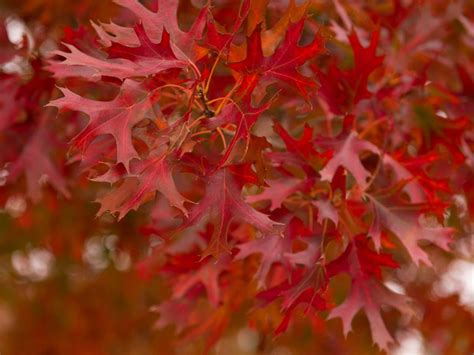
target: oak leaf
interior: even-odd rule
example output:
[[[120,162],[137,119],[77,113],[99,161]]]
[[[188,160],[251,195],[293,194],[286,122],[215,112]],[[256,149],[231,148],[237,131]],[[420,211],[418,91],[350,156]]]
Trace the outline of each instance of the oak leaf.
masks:
[[[351,324],[354,317],[359,310],[363,309],[368,319],[374,342],[382,349],[387,350],[389,344],[395,342],[386,327],[381,315],[381,305],[388,305],[399,310],[402,314],[413,314],[413,310],[410,304],[410,300],[406,296],[392,292],[379,281],[381,277],[381,267],[395,268],[399,265],[387,254],[378,254],[371,250],[368,244],[368,240],[364,235],[359,235],[349,244],[345,251],[340,257],[328,264],[326,268],[328,275],[333,276],[341,273],[348,273],[352,278],[351,289],[345,301],[331,311],[328,319],[341,318],[343,322],[343,329],[346,336],[351,330]]]
[[[343,167],[353,175],[357,183],[363,188],[367,183],[367,180],[370,174],[364,167],[360,161],[359,154],[365,151],[371,152],[375,154],[380,154],[379,149],[373,144],[365,140],[360,139],[354,131],[350,131],[349,133],[342,133],[337,139],[331,140],[321,140],[317,141],[321,146],[334,150],[334,154],[321,171],[319,172],[322,180],[332,181],[337,169],[341,166]]]
[[[292,86],[299,90],[304,97],[308,96],[307,90],[315,87],[315,82],[311,79],[300,74],[297,69],[308,61],[322,51],[323,46],[321,37],[318,34],[309,45],[302,47],[298,46],[305,22],[304,18],[294,24],[290,25],[286,33],[284,40],[271,56],[265,57],[263,53],[261,38],[261,26],[257,26],[250,36],[247,41],[247,55],[245,60],[239,62],[231,63],[230,68],[241,74],[243,82],[241,90],[244,92],[251,92],[260,80],[272,79],[276,79]]]
[[[82,97],[65,88],[59,88],[64,96],[58,99],[51,101],[47,106],[53,106],[63,110],[70,110],[83,112],[89,116],[89,124],[71,141],[80,152],[84,153],[89,145],[94,141],[94,139],[103,135],[112,135],[115,140],[116,146],[116,161],[123,164],[128,171],[131,163],[130,162],[134,159],[140,158],[133,145],[132,138],[132,128],[138,123],[146,118],[152,119],[154,116],[153,106],[148,93],[138,83],[131,80],[125,80],[122,85],[119,94],[111,101],[98,101]]]
[[[411,211],[405,205],[405,211],[402,205],[398,209],[388,207],[375,198],[367,194],[370,201],[374,215],[374,219],[368,234],[373,238],[376,248],[379,249],[381,244],[381,233],[384,228],[394,233],[405,247],[414,263],[418,265],[421,261],[429,266],[433,266],[427,254],[420,246],[418,242],[422,240],[426,240],[436,245],[444,250],[448,250],[454,234],[454,229],[440,226],[430,226],[422,225],[422,214]]]
[[[162,148],[151,152],[147,159],[134,161],[131,165],[130,174],[124,174],[125,181],[118,187],[97,201],[101,203],[101,207],[98,213],[100,215],[109,210],[112,214],[117,213],[119,219],[123,218],[129,211],[135,210],[148,199],[154,195],[157,191],[163,194],[170,204],[182,211],[184,215],[187,215],[187,210],[184,205],[187,200],[179,193],[174,182],[168,157],[165,144]],[[114,183],[122,176],[114,176],[111,168],[108,173],[93,179],[94,181]]]
[[[37,130],[24,147],[17,160],[13,162],[9,169],[8,181],[13,181],[19,177],[23,172],[26,177],[27,189],[29,197],[35,202],[38,202],[42,197],[41,188],[42,182],[46,181],[68,199],[71,195],[67,187],[66,181],[60,170],[53,162],[50,156],[51,147],[47,143],[51,141],[52,133],[50,130],[47,119],[47,114],[44,114],[40,120],[40,124]]]
[[[315,72],[321,86],[320,93],[324,98],[332,112],[336,114],[344,114],[351,113],[354,106],[360,101],[371,97],[372,95],[367,88],[368,80],[371,73],[380,66],[382,65],[384,57],[376,55],[379,38],[379,31],[375,31],[372,35],[369,47],[365,48],[362,46],[356,33],[352,32],[349,39],[354,55],[354,67],[350,70],[342,70],[332,61],[325,72],[314,66],[312,67]]]
[[[186,227],[196,224],[206,216],[208,216],[210,221],[214,226],[213,234],[210,243],[202,255],[202,259],[211,254],[217,258],[223,250],[229,252],[231,248],[228,242],[228,231],[230,224],[234,219],[238,219],[252,225],[265,235],[274,234],[280,224],[271,220],[268,216],[250,207],[244,200],[241,195],[241,191],[228,168],[223,168],[214,173],[209,179],[205,194],[202,200],[190,212],[189,218],[184,225]]]
[[[166,31],[170,34],[172,47],[179,59],[187,61],[195,61],[199,54],[197,42],[202,36],[206,21],[207,7],[203,7],[200,11],[194,23],[189,31],[185,32],[180,29],[178,22],[178,12],[179,0],[169,0],[165,1],[161,0],[158,3],[158,8],[156,12],[152,11],[144,6],[137,0],[114,0],[114,2],[132,12],[143,25],[145,30],[153,41],[162,41],[162,34]],[[130,30],[126,30],[122,27],[116,26],[110,29],[116,29],[116,32],[111,32],[112,36],[109,35],[109,40],[115,37],[120,38],[123,33],[129,32],[127,38],[131,38]],[[125,45],[136,44],[136,40],[134,43],[121,43]]]
[[[141,24],[135,26],[134,31],[138,40],[137,46],[127,46],[114,42],[107,50],[107,55],[99,52],[94,55],[90,55],[83,52],[72,44],[62,43],[70,51],[55,50],[50,54],[64,58],[63,62],[54,59],[50,60],[47,69],[52,72],[56,78],[77,77],[82,77],[86,79],[95,81],[100,80],[102,76],[112,77],[122,80],[129,78],[144,77],[150,76],[172,68],[182,68],[186,66],[188,62],[177,59],[170,45],[170,38],[168,32],[164,31],[159,43],[153,43],[146,32]]]

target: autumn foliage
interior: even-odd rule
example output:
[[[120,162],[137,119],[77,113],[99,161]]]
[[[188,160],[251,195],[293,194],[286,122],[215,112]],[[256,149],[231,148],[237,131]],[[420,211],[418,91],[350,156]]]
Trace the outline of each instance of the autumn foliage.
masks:
[[[451,260],[472,258],[472,218],[474,211],[474,81],[474,9],[468,1],[272,1],[264,0],[160,1],[117,0],[101,2],[77,1],[78,5],[28,0],[21,7],[9,6],[27,21],[7,16],[0,32],[0,161],[2,185],[0,199],[10,216],[2,218],[8,232],[19,228],[27,235],[50,214],[47,232],[38,232],[33,244],[47,247],[57,259],[67,254],[69,264],[81,264],[88,236],[113,231],[119,236],[120,249],[133,261],[133,269],[122,276],[111,273],[110,278],[125,280],[114,293],[135,291],[130,303],[159,286],[154,303],[138,307],[143,317],[130,323],[130,333],[141,327],[159,334],[177,334],[162,342],[164,354],[186,343],[181,353],[218,352],[224,338],[238,325],[251,327],[261,338],[253,353],[269,353],[278,344],[285,344],[294,354],[353,354],[389,352],[397,348],[396,332],[419,328],[427,347],[443,354],[468,354],[474,350],[468,327],[472,314],[452,299],[449,306],[466,325],[445,324],[439,330],[463,340],[439,342],[430,324],[443,324],[428,311],[447,300],[430,292]],[[84,348],[54,347],[46,334],[38,344],[47,353],[120,354],[105,345],[85,342]],[[149,340],[150,350],[131,348],[130,353],[153,353],[161,341]],[[113,251],[111,257],[120,270],[119,252]],[[59,8],[66,7],[70,14],[53,15]],[[15,39],[11,33],[14,24],[21,33]],[[81,23],[73,23],[74,13],[79,14]]]

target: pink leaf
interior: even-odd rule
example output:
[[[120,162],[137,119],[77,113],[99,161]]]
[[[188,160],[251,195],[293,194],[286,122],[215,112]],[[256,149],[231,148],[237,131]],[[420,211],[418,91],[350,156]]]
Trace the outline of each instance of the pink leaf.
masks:
[[[67,109],[86,113],[89,117],[89,122],[85,129],[78,135],[73,140],[74,145],[83,153],[96,137],[109,134],[113,136],[115,140],[117,149],[117,162],[123,164],[128,171],[131,160],[139,157],[132,143],[132,128],[139,122],[146,118],[153,118],[154,114],[151,101],[148,93],[141,88],[139,83],[129,80],[125,80],[122,85],[120,92],[114,100],[110,101],[98,101],[85,98],[80,96],[65,88],[60,88],[64,96],[49,103],[48,106],[58,107],[61,111]]]
[[[258,288],[264,288],[266,284],[266,279],[272,265],[276,263],[280,263],[288,269],[289,265],[287,258],[285,258],[285,254],[291,250],[291,239],[287,237],[283,237],[278,235],[270,235],[241,244],[236,246],[240,250],[234,260],[241,260],[252,254],[261,254],[260,264],[255,276],[258,282]]]
[[[257,195],[248,196],[246,200],[247,202],[252,203],[265,200],[270,200],[271,202],[270,210],[272,211],[276,209],[281,207],[283,201],[288,197],[295,192],[305,184],[305,181],[295,178],[284,177],[279,179],[273,180],[267,180],[266,182],[269,186],[265,188],[263,192]]]
[[[379,149],[371,143],[367,141],[359,139],[354,131],[351,131],[346,138],[336,143],[335,151],[334,155],[320,172],[321,180],[331,181],[338,167],[342,166],[353,175],[357,183],[363,188],[367,183],[367,180],[370,174],[364,167],[360,161],[359,154],[364,151],[369,151],[375,154],[379,154]]]
[[[449,244],[452,240],[454,233],[454,229],[443,227],[425,227],[420,224],[420,217],[417,213],[392,210],[381,203],[374,198],[367,195],[372,203],[372,207],[375,217],[369,232],[369,236],[373,237],[376,248],[380,249],[380,238],[382,227],[388,229],[396,235],[405,247],[411,258],[417,265],[422,262],[429,266],[432,266],[427,254],[417,243],[422,240],[427,240],[445,250],[449,250]]]
[[[337,318],[341,318],[343,322],[343,326],[344,334],[347,335],[352,329],[351,324],[354,317],[359,310],[363,310],[368,318],[374,342],[382,349],[387,350],[389,344],[394,341],[387,329],[381,315],[381,309],[382,305],[387,305],[397,309],[404,314],[413,314],[413,310],[409,304],[410,299],[405,296],[398,294],[392,292],[376,279],[381,278],[381,267],[386,266],[394,268],[398,266],[393,260],[389,254],[378,254],[371,250],[368,245],[368,239],[363,235],[359,235],[349,244],[345,251],[340,257],[328,264],[326,268],[329,276],[333,276],[341,273],[348,273],[352,278],[351,289],[349,294],[343,303],[331,311],[328,319]]]
[[[227,239],[228,229],[231,223],[235,218],[252,225],[265,235],[270,234],[274,234],[280,224],[271,220],[267,215],[257,211],[244,202],[241,196],[241,192],[228,169],[224,168],[219,170],[210,177],[204,198],[191,210],[190,215],[184,226],[186,227],[197,223],[207,215],[214,225],[214,230],[210,244],[203,253],[203,258],[209,255],[218,257],[222,249],[230,253],[230,248]]]

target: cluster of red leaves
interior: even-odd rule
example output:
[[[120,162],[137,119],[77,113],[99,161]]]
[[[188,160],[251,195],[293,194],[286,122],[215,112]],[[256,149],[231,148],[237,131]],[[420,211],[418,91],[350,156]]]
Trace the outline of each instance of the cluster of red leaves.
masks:
[[[42,187],[46,181],[64,196],[69,198],[70,194],[66,185],[64,168],[61,163],[64,159],[68,141],[67,127],[75,124],[73,120],[69,122],[58,122],[55,118],[54,109],[45,110],[43,106],[48,103],[54,90],[55,82],[49,73],[43,70],[44,62],[40,54],[39,49],[45,39],[45,34],[39,31],[31,31],[19,18],[12,17],[5,19],[5,26],[0,27],[0,43],[2,50],[0,57],[0,87],[2,94],[0,98],[0,130],[1,150],[0,163],[3,173],[2,179],[13,184],[21,176],[25,175],[28,195],[35,203],[41,199]]]
[[[384,322],[381,311],[387,306],[406,314],[414,313],[410,299],[387,288],[383,272],[409,264],[432,266],[427,250],[449,252],[457,230],[459,239],[468,234],[473,208],[474,131],[472,126],[473,102],[472,57],[474,24],[465,15],[473,11],[463,1],[440,9],[436,3],[415,0],[409,7],[396,0],[388,8],[369,6],[360,1],[351,5],[310,3],[282,5],[279,1],[212,1],[199,8],[185,1],[153,1],[148,7],[135,0],[113,0],[130,12],[123,23],[92,23],[95,35],[83,30],[68,33],[61,48],[50,52],[44,69],[52,73],[54,80],[41,69],[43,59],[30,61],[35,75],[25,85],[16,74],[5,75],[0,84],[16,99],[1,96],[3,115],[0,122],[2,140],[15,130],[27,127],[20,145],[6,144],[13,152],[4,156],[11,180],[25,172],[31,198],[39,198],[41,176],[46,175],[51,185],[67,197],[66,183],[48,157],[47,145],[54,144],[50,109],[42,109],[57,82],[62,95],[48,104],[70,114],[59,119],[77,128],[78,111],[89,120],[71,142],[74,162],[94,181],[110,184],[110,190],[98,198],[100,215],[109,211],[120,219],[139,208],[150,215],[150,223],[141,229],[155,247],[138,268],[145,277],[160,275],[170,283],[172,296],[154,309],[159,313],[158,328],[173,324],[186,340],[207,334],[208,347],[215,344],[233,314],[251,300],[256,309],[279,303],[282,315],[276,324],[260,313],[249,314],[249,323],[262,329],[270,328],[278,335],[287,329],[298,307],[312,318],[342,318],[344,334],[349,333],[354,316],[362,308],[369,321],[374,343],[384,350],[394,341]],[[341,305],[335,305],[332,286],[339,274],[348,274],[352,283]],[[23,109],[34,124],[24,125],[17,111]],[[466,200],[466,211],[461,211],[453,196]],[[184,32],[178,22],[178,14],[189,26]],[[459,46],[467,47],[458,57]]]

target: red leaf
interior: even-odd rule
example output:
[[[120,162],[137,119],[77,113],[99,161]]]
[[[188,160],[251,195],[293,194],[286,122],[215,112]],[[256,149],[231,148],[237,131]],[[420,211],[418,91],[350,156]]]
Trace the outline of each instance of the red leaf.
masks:
[[[320,153],[316,151],[313,136],[313,128],[306,124],[304,127],[303,132],[300,139],[294,139],[278,122],[274,122],[274,131],[278,134],[285,144],[287,151],[280,153],[273,152],[269,154],[273,161],[280,164],[288,164],[298,166],[304,170],[308,176],[314,176],[314,169],[319,165],[325,162],[329,155],[325,153]]]
[[[428,266],[432,265],[427,255],[417,243],[421,240],[427,240],[445,250],[449,250],[449,242],[451,244],[455,229],[442,227],[428,227],[420,225],[420,215],[415,212],[403,211],[403,209],[396,210],[392,210],[371,196],[367,195],[371,202],[374,215],[374,220],[369,232],[369,234],[374,240],[376,248],[380,248],[381,240],[380,239],[382,228],[386,228],[395,234],[405,247],[414,262],[418,265],[420,261],[424,262]]]
[[[235,260],[241,260],[252,254],[261,254],[261,258],[258,269],[255,275],[255,279],[257,279],[259,289],[265,287],[268,274],[273,264],[280,263],[288,270],[290,266],[288,261],[285,257],[285,254],[291,251],[291,239],[287,236],[284,237],[279,235],[268,235],[261,238],[237,245],[239,252],[235,258]]]
[[[21,111],[21,106],[16,102],[15,98],[18,89],[20,85],[20,78],[14,75],[8,75],[0,74],[0,91],[3,95],[0,95],[0,107],[1,111],[0,120],[0,132],[2,132],[15,122],[19,115]]]
[[[331,311],[328,319],[337,318],[341,318],[343,322],[343,328],[346,336],[351,329],[351,324],[352,320],[358,311],[363,309],[369,321],[373,339],[376,344],[382,349],[387,350],[389,344],[394,341],[387,329],[381,316],[381,309],[382,305],[388,305],[399,310],[402,314],[413,314],[413,311],[409,304],[409,299],[403,295],[397,294],[392,292],[375,279],[380,277],[380,266],[397,267],[397,265],[388,254],[378,254],[369,249],[366,236],[357,236],[354,241],[349,244],[345,252],[337,259],[327,265],[327,269],[328,275],[333,276],[342,272],[348,273],[352,278],[351,291],[343,303]]]
[[[266,182],[269,186],[265,188],[263,192],[257,195],[248,196],[246,200],[247,202],[252,203],[265,200],[270,200],[271,202],[270,211],[280,208],[285,199],[291,195],[302,187],[305,186],[306,182],[302,180],[295,178],[288,177],[284,177],[279,179],[273,180],[267,180]]]
[[[139,122],[146,118],[154,118],[154,113],[148,92],[144,91],[139,83],[129,80],[125,80],[122,85],[120,92],[114,100],[110,101],[98,101],[85,98],[80,96],[65,88],[59,88],[65,97],[50,102],[47,106],[52,106],[57,107],[61,110],[72,110],[86,113],[89,117],[89,122],[86,128],[78,135],[73,140],[74,145],[83,153],[96,137],[109,134],[113,136],[116,143],[117,153],[116,155],[117,163],[122,163],[128,171],[131,160],[139,157],[132,143],[132,128]]]
[[[358,138],[357,134],[353,130],[347,134],[343,132],[337,139],[331,140],[319,140],[320,145],[324,144],[325,148],[330,148],[335,151],[334,155],[327,163],[323,169],[319,172],[322,180],[332,181],[332,180],[337,170],[341,165],[343,167],[353,175],[357,183],[363,188],[367,183],[367,180],[370,174],[364,167],[360,161],[359,154],[365,151],[369,151],[375,154],[380,154],[379,150],[376,146],[369,142]]]
[[[198,315],[193,305],[193,301],[182,298],[177,300],[175,299],[165,301],[158,305],[151,308],[153,312],[159,313],[160,317],[155,323],[154,325],[157,329],[161,329],[169,325],[174,325],[177,333],[181,333],[186,328],[195,325],[198,321]]]
[[[274,128],[276,132],[281,138],[284,142],[288,150],[289,151],[294,153],[305,160],[313,156],[317,155],[314,145],[312,137],[313,137],[313,129],[309,125],[305,125],[302,136],[299,140],[294,139],[278,122],[274,122]]]
[[[236,130],[232,139],[218,165],[218,168],[224,165],[228,159],[238,141],[244,139],[246,140],[246,147],[249,143],[250,131],[263,112],[269,108],[271,104],[271,100],[257,108],[250,107],[249,97],[242,102],[241,108],[234,103],[226,105],[217,116],[209,120],[208,126],[213,129],[214,128],[228,124],[232,124],[236,125]]]
[[[230,224],[235,218],[254,226],[265,235],[275,233],[279,223],[273,221],[266,215],[255,210],[245,203],[241,196],[241,191],[228,170],[224,168],[216,172],[210,177],[204,198],[191,210],[189,218],[183,227],[187,227],[197,223],[207,216],[214,226],[214,230],[211,241],[207,248],[203,253],[202,258],[211,255],[218,257],[222,250],[226,251],[230,253],[230,247],[228,243],[228,231]]]
[[[311,44],[303,47],[298,46],[305,20],[304,18],[296,23],[289,26],[282,44],[278,47],[273,55],[269,57],[264,57],[261,42],[261,27],[259,24],[247,40],[247,58],[241,62],[231,63],[230,67],[241,74],[244,77],[243,92],[251,92],[259,79],[276,79],[284,82],[298,89],[305,98],[308,96],[307,89],[315,87],[315,83],[310,79],[300,74],[296,69],[302,65],[322,51],[322,38],[317,34]]]
[[[214,260],[210,259],[195,272],[183,275],[178,277],[178,281],[173,288],[173,298],[180,299],[193,287],[197,284],[201,283],[205,287],[209,301],[213,306],[217,307],[219,303],[220,299],[219,277],[221,273],[227,269],[231,259],[229,255],[224,255],[215,262]]]
[[[182,68],[187,65],[185,61],[177,59],[170,46],[170,39],[168,34],[165,30],[159,44],[156,44],[151,41],[142,25],[137,25],[134,30],[139,41],[138,46],[129,47],[115,42],[108,50],[109,57],[97,57],[86,54],[70,44],[64,43],[70,52],[58,50],[52,52],[52,54],[65,58],[63,61],[50,60],[47,69],[53,73],[55,77],[62,78],[74,76],[83,77],[89,80],[100,80],[101,76],[106,76],[120,79],[121,80],[142,76],[146,77],[173,68]]]
[[[318,223],[322,224],[324,219],[328,219],[332,221],[336,227],[338,227],[337,226],[339,222],[339,217],[338,212],[333,205],[330,200],[326,200],[320,199],[321,200],[313,201],[313,205],[317,207],[318,209],[318,220],[317,218]]]
[[[281,263],[288,273],[292,265],[298,263],[304,259],[292,253],[292,241],[300,236],[307,236],[311,234],[311,231],[304,227],[303,222],[297,218],[292,218],[287,224],[283,235],[267,235],[260,238],[236,245],[239,251],[234,260],[241,260],[253,254],[261,254],[261,258],[259,267],[254,277],[258,280],[257,288],[266,288],[266,280],[273,264]]]
[[[53,163],[49,155],[48,147],[47,143],[51,140],[51,133],[48,128],[46,121],[47,116],[43,116],[40,125],[35,133],[23,149],[22,153],[9,169],[9,181],[15,181],[23,172],[26,176],[28,194],[34,202],[38,202],[41,197],[41,185],[45,178],[54,188],[69,199],[70,194],[67,188],[66,182],[60,171]]]
[[[200,12],[191,29],[187,32],[182,31],[179,27],[177,16],[179,3],[179,0],[175,0],[159,1],[157,13],[148,9],[137,0],[114,0],[114,2],[135,14],[152,40],[157,41],[162,40],[162,34],[166,31],[170,33],[173,49],[180,60],[196,60],[198,55],[197,46],[196,41],[201,38],[204,28],[206,19],[207,7],[204,7]],[[116,28],[113,32],[108,28],[112,35],[107,37],[110,40],[114,38],[123,36],[124,28]],[[137,43],[121,43],[125,45],[133,45]],[[126,37],[130,38],[130,33]]]
[[[175,185],[167,158],[166,152],[161,149],[161,151],[152,152],[146,160],[138,161],[132,164],[130,174],[125,180],[122,185],[97,201],[101,203],[101,207],[98,213],[99,216],[106,211],[110,211],[112,214],[117,213],[119,219],[123,218],[130,210],[136,210],[150,195],[154,196],[155,192],[158,191],[164,195],[171,205],[179,209],[186,215],[188,214],[183,202],[187,201],[178,191]],[[92,180],[113,183],[117,180],[111,179],[107,175],[103,175]]]
[[[209,20],[207,22],[207,31],[206,40],[202,45],[208,46],[215,49],[219,52],[224,52],[228,50],[237,32],[240,28],[243,22],[248,15],[249,11],[250,0],[244,0],[240,5],[240,7],[237,18],[234,23],[232,29],[232,33],[220,33],[217,28],[214,22]]]
[[[348,71],[341,71],[332,61],[330,64],[326,73],[313,66],[313,69],[316,73],[319,81],[321,85],[320,92],[325,99],[333,113],[338,114],[344,114],[351,113],[353,107],[360,101],[371,97],[371,93],[367,89],[368,78],[371,73],[383,63],[384,56],[375,56],[379,38],[379,31],[375,31],[372,35],[371,41],[369,47],[365,48],[361,45],[356,33],[352,32],[349,38],[354,54],[354,68]]]

